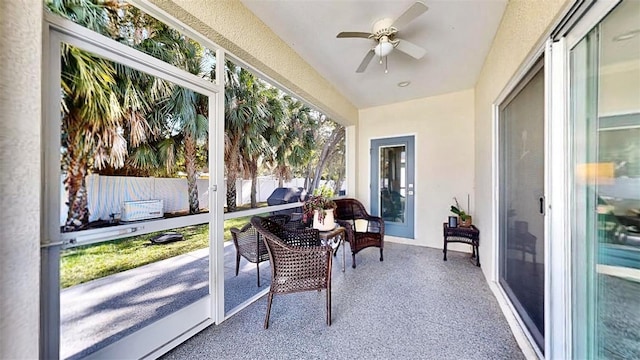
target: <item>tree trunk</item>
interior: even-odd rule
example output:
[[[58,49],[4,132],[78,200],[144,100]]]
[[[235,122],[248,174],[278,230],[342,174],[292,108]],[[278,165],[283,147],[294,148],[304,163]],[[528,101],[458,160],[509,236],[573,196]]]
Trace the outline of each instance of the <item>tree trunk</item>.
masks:
[[[311,164],[310,162],[307,166],[306,174],[304,183],[304,187],[310,195],[312,194],[311,186],[312,188],[312,183],[310,183],[311,179]]]
[[[254,160],[249,163],[249,171],[251,178],[251,208],[256,208],[257,206],[257,198],[256,200],[257,192],[257,164]]]
[[[64,231],[71,231],[78,230],[85,226],[89,223],[89,219],[88,202],[86,184],[86,177],[88,170],[88,162],[86,157],[82,154],[73,141],[69,141],[67,148],[67,159],[68,163],[66,169],[64,184],[68,192],[68,210],[67,219],[65,223]]]
[[[228,171],[226,189],[226,194],[227,212],[232,212],[237,211],[236,188],[236,182],[237,178],[235,173]]]
[[[278,187],[281,188],[284,186],[284,182],[282,177],[279,177],[278,180]]]
[[[325,143],[323,147],[322,151],[320,155],[318,164],[316,168],[314,179],[312,185],[312,191],[318,187],[323,170],[331,154],[331,150],[336,147],[338,142],[344,138],[345,132],[344,127],[336,127],[333,131],[329,138]]]
[[[184,141],[185,143],[185,164],[187,175],[188,188],[189,206],[189,214],[195,214],[199,213],[199,204],[197,184],[196,180],[197,176],[196,169],[196,142],[194,138],[191,134],[187,133],[186,132]]]

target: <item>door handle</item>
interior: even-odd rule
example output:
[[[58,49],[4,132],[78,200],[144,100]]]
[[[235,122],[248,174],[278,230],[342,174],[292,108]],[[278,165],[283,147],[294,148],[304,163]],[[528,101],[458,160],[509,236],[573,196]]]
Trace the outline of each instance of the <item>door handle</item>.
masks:
[[[539,211],[541,215],[543,215],[545,214],[544,210],[545,200],[544,196],[540,196],[539,199]]]

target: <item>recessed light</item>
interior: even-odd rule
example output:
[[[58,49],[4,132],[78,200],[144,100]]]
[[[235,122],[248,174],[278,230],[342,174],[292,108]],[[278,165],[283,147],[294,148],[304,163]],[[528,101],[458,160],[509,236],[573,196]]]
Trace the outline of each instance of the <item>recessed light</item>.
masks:
[[[614,37],[612,40],[615,41],[622,41],[630,39],[640,34],[640,29],[636,29],[619,35]]]
[[[402,81],[397,84],[397,86],[402,87],[407,87],[412,82],[408,81]]]

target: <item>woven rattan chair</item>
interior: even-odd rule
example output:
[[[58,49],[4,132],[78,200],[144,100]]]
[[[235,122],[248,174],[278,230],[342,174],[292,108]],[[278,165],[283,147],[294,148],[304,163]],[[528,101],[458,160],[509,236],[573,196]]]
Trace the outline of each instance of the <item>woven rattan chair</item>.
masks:
[[[355,255],[363,249],[370,247],[376,247],[380,248],[380,261],[383,261],[384,227],[384,222],[382,218],[369,215],[364,207],[358,200],[350,198],[334,199],[337,206],[335,213],[335,221],[346,228],[347,240],[349,242],[352,253],[352,268],[356,268],[356,264]],[[366,221],[366,227],[362,229],[356,226],[357,220],[361,220]]]
[[[290,230],[266,218],[253,217],[250,222],[265,242],[271,259],[271,284],[268,296],[268,302],[264,328],[268,328],[273,295],[326,289],[326,323],[331,326],[331,291],[332,247],[321,244],[318,229]]]
[[[269,255],[266,247],[258,234],[250,223],[248,223],[240,229],[234,228],[236,227],[230,229],[236,251],[236,269],[235,273],[238,277],[239,271],[240,258],[243,257],[248,261],[256,264],[257,274],[257,286],[260,287],[260,278],[259,267],[260,263],[269,260]],[[283,215],[273,215],[268,218],[280,224],[284,224],[288,222],[290,218],[288,215],[281,214]]]

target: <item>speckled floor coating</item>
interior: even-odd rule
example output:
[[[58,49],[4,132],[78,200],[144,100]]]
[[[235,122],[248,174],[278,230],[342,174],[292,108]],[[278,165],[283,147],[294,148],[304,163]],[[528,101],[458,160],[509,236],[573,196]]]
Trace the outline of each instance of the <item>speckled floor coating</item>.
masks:
[[[365,249],[357,255],[357,270],[347,266],[345,274],[341,270],[341,259],[335,259],[332,276],[332,326],[325,325],[325,292],[311,292],[274,296],[269,329],[262,329],[267,302],[265,296],[221,324],[210,327],[165,355],[163,359],[330,359],[363,358],[396,359],[524,359],[503,315],[480,270],[470,262],[468,254],[449,252],[447,262],[442,261],[442,250],[405,245],[385,243],[385,262],[380,262],[378,249]]]

